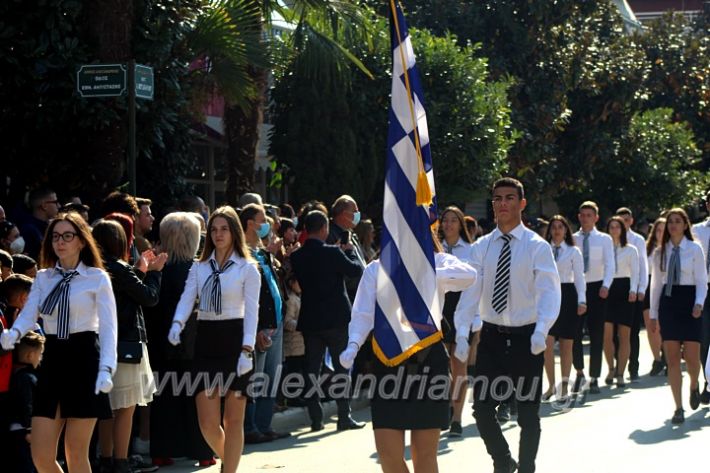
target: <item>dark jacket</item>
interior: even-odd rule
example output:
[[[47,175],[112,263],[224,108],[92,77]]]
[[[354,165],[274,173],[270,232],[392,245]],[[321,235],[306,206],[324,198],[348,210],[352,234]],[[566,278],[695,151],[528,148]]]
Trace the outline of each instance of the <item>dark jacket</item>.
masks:
[[[261,277],[261,283],[259,301],[258,325],[257,330],[260,330],[277,328],[276,306],[267,280],[265,274],[260,265],[258,267]],[[279,284],[279,278],[273,262],[273,257],[270,253],[263,249],[257,249],[261,254],[265,256],[266,263],[270,267],[272,272]],[[280,290],[280,296],[284,292]],[[284,305],[282,304],[282,312]],[[284,300],[282,295],[282,302]]]
[[[15,371],[12,375],[10,389],[8,411],[10,416],[9,420],[10,424],[15,423],[19,424],[28,432],[31,428],[33,396],[37,380],[36,372],[30,364]]]
[[[150,271],[144,275],[124,262],[116,259],[108,259],[106,263],[106,269],[111,277],[113,290],[116,301],[118,328],[118,341],[138,341],[147,342],[147,338],[142,306],[151,307],[158,303],[162,276],[160,271]]]
[[[326,240],[326,243],[332,245],[339,245],[343,234],[349,231],[330,221],[329,234]],[[350,230],[350,241],[354,248],[354,250],[358,257],[356,261],[361,265],[363,272],[366,265],[366,258],[356,234]],[[355,277],[346,277],[345,281],[347,292],[352,304],[361,278],[362,270],[361,273]]]
[[[362,274],[363,269],[354,251],[350,250],[344,252],[337,246],[327,245],[316,239],[308,238],[302,248],[291,254],[291,261],[294,272],[302,291],[300,311],[297,330],[303,332],[324,330],[347,327],[350,320],[351,304],[347,294],[344,281],[344,277],[359,278]]]

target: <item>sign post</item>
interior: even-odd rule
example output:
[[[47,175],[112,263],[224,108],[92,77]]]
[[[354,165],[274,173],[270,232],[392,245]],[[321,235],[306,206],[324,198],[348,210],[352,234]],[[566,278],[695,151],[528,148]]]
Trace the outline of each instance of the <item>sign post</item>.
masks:
[[[126,67],[122,64],[103,64],[95,65],[82,65],[77,72],[77,90],[82,97],[107,97],[120,96],[124,94],[126,90]]]

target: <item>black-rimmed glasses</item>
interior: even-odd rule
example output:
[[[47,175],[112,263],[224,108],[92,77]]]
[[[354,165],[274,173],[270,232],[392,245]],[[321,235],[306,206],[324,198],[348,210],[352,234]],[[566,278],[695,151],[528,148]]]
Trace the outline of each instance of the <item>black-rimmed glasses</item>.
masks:
[[[52,235],[52,241],[54,242],[58,242],[60,238],[65,242],[71,242],[77,235],[77,233],[73,232],[67,232],[61,233],[53,232]]]

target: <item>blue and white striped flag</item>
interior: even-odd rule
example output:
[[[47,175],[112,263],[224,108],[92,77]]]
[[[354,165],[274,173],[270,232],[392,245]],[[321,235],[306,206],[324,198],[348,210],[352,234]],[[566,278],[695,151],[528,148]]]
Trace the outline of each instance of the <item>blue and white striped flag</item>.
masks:
[[[417,352],[442,338],[439,322],[431,315],[442,313],[437,293],[433,245],[430,227],[437,216],[433,171],[421,83],[415,63],[415,57],[405,20],[399,5],[390,0],[393,68],[384,195],[383,220],[384,224],[377,287],[373,348],[380,361],[389,366],[396,366]]]

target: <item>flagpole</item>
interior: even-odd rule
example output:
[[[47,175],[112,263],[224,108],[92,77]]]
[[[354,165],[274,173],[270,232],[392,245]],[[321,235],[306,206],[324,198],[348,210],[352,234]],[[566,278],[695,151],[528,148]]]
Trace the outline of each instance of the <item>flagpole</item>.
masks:
[[[414,108],[408,71],[408,65],[405,58],[402,46],[402,40],[398,22],[395,0],[390,0],[390,4],[392,12],[392,16],[395,28],[405,80],[405,85],[407,92],[407,96],[415,139],[415,145],[417,156],[417,161],[419,170],[416,189],[416,201],[417,205],[432,205],[432,195],[424,167],[420,144],[417,122],[415,117]],[[393,66],[393,74],[394,72],[394,64]]]

